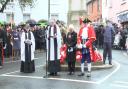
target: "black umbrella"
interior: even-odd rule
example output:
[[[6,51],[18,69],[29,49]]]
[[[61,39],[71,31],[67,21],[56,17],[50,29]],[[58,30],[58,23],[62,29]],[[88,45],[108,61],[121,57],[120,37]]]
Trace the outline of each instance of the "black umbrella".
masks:
[[[30,24],[30,26],[34,26],[38,24],[37,23],[35,20],[29,19],[31,20],[28,20],[27,19],[26,24]]]
[[[30,19],[31,20],[27,20],[26,23],[27,24],[36,24],[38,23],[34,20]]]

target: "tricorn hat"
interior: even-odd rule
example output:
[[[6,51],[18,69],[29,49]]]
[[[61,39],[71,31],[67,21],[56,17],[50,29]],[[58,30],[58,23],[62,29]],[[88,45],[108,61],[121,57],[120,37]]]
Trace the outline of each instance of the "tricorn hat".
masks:
[[[92,21],[87,18],[86,17],[83,21],[83,23],[88,23]]]
[[[90,20],[86,17],[80,17],[79,19],[80,25],[83,23],[88,23],[92,21]]]

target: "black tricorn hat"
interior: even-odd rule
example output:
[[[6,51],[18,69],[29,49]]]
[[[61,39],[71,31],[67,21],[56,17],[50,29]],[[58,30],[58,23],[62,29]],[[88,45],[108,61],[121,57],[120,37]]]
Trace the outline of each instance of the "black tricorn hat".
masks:
[[[83,21],[83,23],[88,23],[92,21],[87,18],[86,17]]]

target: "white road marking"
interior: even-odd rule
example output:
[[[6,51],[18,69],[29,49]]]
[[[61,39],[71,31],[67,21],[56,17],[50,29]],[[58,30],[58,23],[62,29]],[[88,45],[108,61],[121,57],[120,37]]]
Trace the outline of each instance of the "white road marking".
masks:
[[[98,81],[99,85],[100,84],[106,80],[119,70],[120,66],[120,64],[118,62],[114,61],[117,66],[117,68],[112,72],[102,79],[103,80]]]
[[[127,88],[128,89],[128,86],[124,85],[115,84],[111,84],[111,86],[123,88]]]
[[[115,83],[126,84],[128,85],[128,82],[122,81],[115,81]]]
[[[6,64],[18,62],[22,60],[15,60],[17,61],[12,61],[4,62],[4,64]]]
[[[6,64],[13,63],[21,61],[22,60],[18,60],[14,61],[11,59],[10,60],[12,61],[3,62]],[[43,57],[38,57],[40,58],[34,58],[34,60],[37,60]]]
[[[115,81],[113,82],[117,84],[111,84],[111,86],[124,88],[128,88],[128,82],[122,81]]]
[[[6,75],[13,74],[21,71],[17,70],[16,71],[3,74],[0,75]],[[45,65],[40,65],[38,66],[35,67],[38,68],[43,66]]]
[[[117,66],[117,68],[112,72],[104,78],[102,80],[98,81],[94,82],[96,81],[92,81],[80,80],[71,79],[57,78],[46,78],[35,76],[28,76],[14,75],[9,75],[17,72],[19,72],[19,70],[17,71],[7,73],[3,74],[0,75],[1,76],[15,77],[20,77],[18,78],[22,77],[29,78],[42,79],[46,79],[55,80],[68,81],[79,82],[83,83],[87,83],[100,84],[106,80],[110,77],[116,72],[119,70],[120,66],[120,64],[119,63],[115,61],[115,63]],[[36,68],[42,67],[44,65],[38,65],[40,66],[36,66]]]
[[[124,56],[128,56],[127,53],[124,52],[123,54]]]
[[[84,83],[88,83],[99,84],[97,82],[91,81],[82,80],[70,79],[58,78],[47,78],[51,80],[57,80],[66,81],[75,82]]]
[[[14,75],[10,75],[2,74],[4,75],[0,75],[0,76],[11,77],[24,78],[38,79],[42,79],[55,80],[64,81],[73,82],[86,83],[99,84],[96,82],[92,81],[80,80],[70,79],[56,78],[45,78],[37,76],[26,76]]]
[[[39,79],[43,79],[43,77],[35,76],[27,76],[15,75],[9,75],[4,74],[0,75],[1,76],[11,77],[24,78],[30,78]]]
[[[18,70],[15,71],[3,74],[0,75],[1,76],[2,75],[6,75],[16,73],[20,71]]]

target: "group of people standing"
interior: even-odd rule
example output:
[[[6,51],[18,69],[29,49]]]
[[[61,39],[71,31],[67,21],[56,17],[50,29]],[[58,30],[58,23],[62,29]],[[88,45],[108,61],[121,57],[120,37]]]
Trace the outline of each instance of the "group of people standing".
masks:
[[[96,39],[96,33],[93,26],[91,22],[88,18],[82,17],[80,19],[80,26],[81,26],[79,31],[78,34],[75,32],[75,28],[74,28],[73,24],[70,24],[67,31],[68,31],[65,37],[64,43],[66,44],[67,48],[66,53],[67,57],[66,58],[68,66],[68,71],[69,71],[68,75],[73,75],[75,73],[75,69],[76,57],[77,56],[76,51],[80,50],[79,51],[81,52],[81,56],[82,56],[80,60],[81,68],[81,73],[77,76],[82,76],[86,75],[84,73],[85,64],[87,61],[87,77],[90,77],[91,75],[91,70],[92,62],[96,62],[98,59],[96,57],[97,54],[95,53],[96,47],[95,43]],[[58,74],[56,73],[60,71],[60,61],[57,61],[61,58],[59,57],[60,52],[61,42],[60,43],[61,37],[60,39],[61,35],[60,32],[56,32],[56,31],[60,31],[56,24],[52,24],[50,28],[49,26],[48,33],[48,41],[47,45],[48,53],[47,51],[48,65],[48,69],[49,75],[57,76],[56,75]],[[103,30],[103,64],[106,64],[106,60],[108,56],[109,65],[112,65],[112,40],[113,28],[108,20],[106,23],[106,25]]]
[[[50,76],[57,76],[59,71],[61,70],[60,57],[61,57],[60,52],[60,48],[62,47],[63,43],[62,44],[62,39],[64,40],[64,44],[66,44],[67,48],[66,53],[67,57],[66,57],[68,64],[68,71],[69,71],[68,75],[73,75],[75,72],[76,55],[76,51],[80,50],[82,56],[80,61],[81,67],[81,73],[77,76],[84,76],[84,70],[85,62],[87,62],[87,77],[90,77],[91,75],[91,64],[92,62],[96,62],[97,60],[95,56],[96,55],[94,51],[95,51],[95,47],[94,43],[96,40],[96,36],[95,31],[91,22],[88,18],[82,17],[80,19],[80,29],[78,33],[78,35],[75,31],[73,24],[70,24],[67,31],[68,31],[66,35],[65,34],[65,39],[62,38],[60,29],[55,20],[54,19],[50,20],[50,24],[47,27],[46,34],[47,32],[46,38],[46,42],[47,58],[46,58],[48,66],[48,71]],[[23,31],[21,35],[21,40],[20,44],[21,50],[20,48],[21,60],[21,66],[20,71],[26,73],[31,73],[35,71],[34,55],[35,47],[35,38],[33,33],[32,32],[29,24],[26,24]],[[105,30],[104,33],[104,38],[105,40],[103,58],[103,63],[105,64],[107,54],[108,54],[109,64],[112,64],[112,59],[111,46],[109,43],[112,41],[108,39],[112,37],[111,36],[106,34],[111,34],[111,30]],[[1,40],[1,38],[3,42],[2,43],[4,43],[4,39],[2,35],[2,32],[0,32],[0,47],[4,48],[5,44],[1,44]],[[106,27],[106,29],[110,29],[112,28]],[[2,50],[0,50],[0,54],[2,54]],[[16,36],[15,40],[19,39]],[[2,55],[0,55],[0,59],[1,57],[2,59]],[[0,60],[1,62],[1,59]]]
[[[76,55],[76,51],[79,50],[80,50],[82,54],[81,65],[81,73],[77,76],[84,76],[84,64],[86,60],[87,62],[87,66],[88,70],[87,75],[89,78],[91,75],[91,62],[97,60],[94,57],[94,51],[92,43],[93,45],[93,43],[96,39],[95,31],[94,31],[93,27],[90,22],[92,22],[87,18],[79,18],[81,19],[80,22],[81,27],[78,34],[75,31],[75,29],[73,25],[71,24],[69,25],[67,34],[66,35],[65,39],[65,43],[67,46],[66,55],[68,56],[66,57],[68,64],[68,71],[69,71],[68,75],[73,75],[75,72]],[[48,30],[48,36],[47,34],[48,39],[47,46],[48,51],[47,52],[48,65],[48,69],[49,75],[57,76],[56,75],[58,74],[56,73],[60,71],[60,61],[57,61],[60,59],[60,55],[61,39],[61,33],[59,32],[60,30],[56,24],[55,25],[55,21],[53,21],[52,20],[51,25]],[[78,42],[79,41],[81,42]]]

